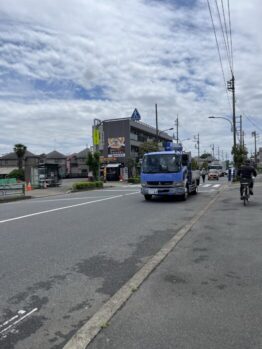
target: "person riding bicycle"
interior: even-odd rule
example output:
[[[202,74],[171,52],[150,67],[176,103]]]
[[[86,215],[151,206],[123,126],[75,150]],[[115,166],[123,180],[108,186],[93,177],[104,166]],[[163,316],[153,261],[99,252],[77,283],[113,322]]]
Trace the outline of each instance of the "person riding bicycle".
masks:
[[[243,199],[243,187],[242,183],[247,180],[249,184],[250,194],[253,195],[253,190],[254,182],[252,176],[256,177],[257,175],[257,173],[255,169],[251,164],[250,160],[245,160],[244,164],[238,169],[238,176],[240,176],[240,191],[241,199]]]

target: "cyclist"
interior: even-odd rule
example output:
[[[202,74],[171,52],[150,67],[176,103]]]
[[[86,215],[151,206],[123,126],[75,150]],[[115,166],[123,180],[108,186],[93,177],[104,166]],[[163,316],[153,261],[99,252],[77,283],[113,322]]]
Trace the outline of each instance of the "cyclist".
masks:
[[[256,177],[257,175],[257,173],[255,169],[251,164],[250,160],[245,160],[244,164],[238,169],[238,176],[240,176],[240,191],[241,199],[243,199],[243,189],[242,182],[246,180],[249,184],[250,194],[253,195],[253,190],[254,182],[252,176]]]

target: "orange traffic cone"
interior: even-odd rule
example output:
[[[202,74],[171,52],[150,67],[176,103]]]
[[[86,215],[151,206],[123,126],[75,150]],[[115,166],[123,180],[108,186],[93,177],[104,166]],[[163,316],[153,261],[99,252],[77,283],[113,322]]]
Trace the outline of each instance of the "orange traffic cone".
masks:
[[[27,191],[31,191],[32,189],[32,187],[30,181],[29,181],[26,188]]]

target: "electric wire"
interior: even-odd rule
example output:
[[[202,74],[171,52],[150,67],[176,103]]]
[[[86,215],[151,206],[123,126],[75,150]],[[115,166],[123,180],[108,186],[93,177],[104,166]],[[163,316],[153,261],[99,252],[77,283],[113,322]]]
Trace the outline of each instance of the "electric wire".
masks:
[[[262,131],[262,129],[257,125],[256,124],[254,121],[251,121],[253,120],[244,113],[241,114],[244,116],[255,128],[256,126],[256,130],[257,128],[261,133]]]
[[[223,12],[224,25],[226,36],[227,49],[229,54],[231,70],[232,74],[233,72],[232,61],[232,57],[231,55],[232,53],[230,48],[229,37],[227,21],[226,19],[224,6],[224,2],[225,1],[221,0],[222,14]]]
[[[227,57],[228,62],[230,71],[231,71],[231,74],[233,74],[231,66],[231,61],[229,53],[229,51],[226,40],[225,35],[224,29],[221,17],[219,8],[217,0],[215,0],[216,7],[218,15],[220,26],[221,30],[224,43]]]
[[[231,20],[230,7],[229,0],[227,0],[228,14],[229,28],[230,44],[231,55],[232,65],[232,71],[234,71],[234,66],[233,53],[232,36]]]
[[[224,69],[223,67],[221,55],[218,41],[216,33],[216,31],[213,18],[211,9],[209,0],[207,0],[207,2],[209,10],[211,20],[214,34],[217,48],[220,64],[223,77],[224,83],[225,89],[226,87],[226,92],[228,100],[230,106],[231,108],[231,105],[228,93],[227,85],[225,77]]]

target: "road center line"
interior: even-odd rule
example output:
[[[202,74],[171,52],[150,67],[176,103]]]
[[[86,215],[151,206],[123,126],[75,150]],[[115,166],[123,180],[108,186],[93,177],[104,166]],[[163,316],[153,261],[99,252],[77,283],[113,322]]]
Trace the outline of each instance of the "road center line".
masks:
[[[30,217],[48,213],[58,211],[76,207],[87,205],[94,203],[100,202],[117,198],[123,197],[125,195],[116,195],[118,196],[114,196],[96,200],[91,201],[77,204],[53,209],[42,211],[26,215],[12,218],[3,220],[0,221],[0,223],[4,223],[8,222],[22,219]]]

